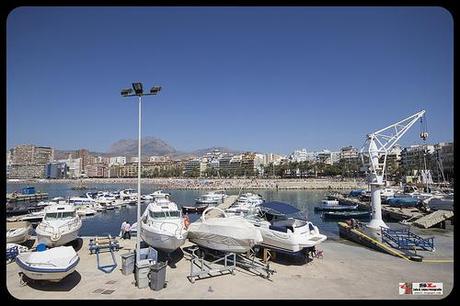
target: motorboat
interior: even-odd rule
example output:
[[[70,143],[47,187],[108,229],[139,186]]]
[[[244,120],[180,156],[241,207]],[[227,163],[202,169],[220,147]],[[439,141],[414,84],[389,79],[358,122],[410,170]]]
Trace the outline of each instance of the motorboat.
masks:
[[[212,206],[204,210],[199,220],[190,224],[189,229],[188,239],[192,242],[202,247],[223,252],[244,253],[248,251],[256,245],[261,243],[263,239],[260,230],[241,216],[231,216],[225,213],[222,209]],[[206,214],[214,210],[220,213],[217,217],[206,216]]]
[[[202,195],[196,199],[196,204],[200,204],[217,205],[223,203],[224,200],[227,196],[224,191],[212,191]]]
[[[295,253],[307,250],[319,244],[327,239],[326,235],[320,233],[318,227],[311,222],[307,220],[300,210],[286,203],[274,201],[272,202],[265,202],[257,207],[248,214],[244,216],[247,220],[260,229],[263,239],[261,245],[273,249],[290,253]]]
[[[79,216],[88,216],[95,215],[97,212],[93,205],[80,205],[76,206],[76,211]]]
[[[170,193],[166,193],[162,191],[164,190],[158,190],[154,192],[148,195],[151,196],[153,200],[162,199],[170,199],[171,195]]]
[[[249,211],[262,204],[264,201],[261,195],[259,195],[251,193],[246,193],[239,196],[235,203],[234,203],[228,208],[226,210],[227,213],[239,214],[242,213],[248,213]]]
[[[127,188],[120,191],[119,194],[120,199],[125,200],[129,200],[131,201],[136,200],[137,202],[137,192],[135,189],[131,188]]]
[[[356,205],[330,205],[332,206],[325,205],[313,207],[315,212],[328,211],[353,211],[357,209],[358,209],[358,204],[354,204]]]
[[[32,230],[32,225],[31,223],[26,221],[21,221],[23,222],[8,222],[6,223],[7,227],[6,237],[7,239],[7,243],[22,243],[26,241],[30,238],[30,234]]]
[[[175,203],[167,199],[158,199],[148,205],[141,218],[141,229],[140,236],[147,244],[155,248],[163,251],[169,253],[175,250],[185,243],[188,232],[184,219],[181,212]]]
[[[202,213],[205,209],[209,207],[209,204],[196,204],[193,206],[181,206],[182,213],[186,214],[191,213]]]
[[[44,211],[39,211],[37,212],[32,212],[28,214],[21,216],[18,219],[18,221],[27,221],[32,223],[36,223],[41,221],[43,218],[45,214]],[[53,206],[48,206],[51,207]]]
[[[92,205],[96,204],[96,201],[94,199],[86,197],[71,197],[68,202],[68,204],[76,206],[81,205]]]
[[[51,202],[54,202],[58,204],[64,204],[66,203],[66,199],[63,197],[58,196],[60,197],[55,197],[51,199]]]
[[[78,255],[71,246],[61,246],[42,251],[20,253],[17,257],[15,261],[22,272],[29,278],[35,280],[43,280],[57,282],[74,272],[77,265],[80,259]]]
[[[40,207],[44,207],[46,206],[59,204],[57,202],[53,201],[41,201],[36,204],[36,205]]]
[[[338,206],[340,204],[338,200],[332,200],[326,199],[328,200],[323,200],[321,201],[322,207],[329,207]]]
[[[370,211],[327,211],[322,214],[323,219],[332,219],[336,220],[341,219],[339,220],[350,219],[369,219],[371,215]]]
[[[45,208],[43,220],[42,221],[35,230],[37,235],[37,239],[38,243],[42,243],[50,247],[60,246],[76,239],[82,224],[81,220],[76,211],[75,207],[71,205],[62,205],[58,205],[50,206]]]

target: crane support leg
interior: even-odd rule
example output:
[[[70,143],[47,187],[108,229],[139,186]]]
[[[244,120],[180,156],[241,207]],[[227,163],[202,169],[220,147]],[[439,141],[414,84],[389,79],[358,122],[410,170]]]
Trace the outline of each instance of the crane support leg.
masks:
[[[371,196],[372,214],[372,218],[370,222],[367,226],[370,228],[380,231],[381,227],[388,228],[388,227],[384,222],[382,219],[381,202],[381,195],[380,197],[381,191],[380,193],[382,186],[383,188],[383,184],[379,183],[371,183]]]

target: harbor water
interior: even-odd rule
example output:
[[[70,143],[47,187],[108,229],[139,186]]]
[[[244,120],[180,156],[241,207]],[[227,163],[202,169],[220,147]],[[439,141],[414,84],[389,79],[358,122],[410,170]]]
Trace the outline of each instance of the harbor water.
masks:
[[[327,235],[329,240],[338,238],[338,232],[337,221],[322,220],[321,214],[314,212],[314,207],[320,204],[321,200],[325,198],[331,191],[324,190],[244,190],[240,193],[248,192],[257,193],[263,196],[266,201],[279,201],[288,203],[305,212],[308,219],[318,226],[321,232]],[[121,225],[125,220],[132,224],[136,222],[137,212],[136,205],[123,207],[123,208],[101,212],[93,216],[88,216],[82,217],[82,227],[80,230],[80,236],[90,236],[105,235],[109,234],[115,236],[119,234]],[[71,190],[74,184],[64,183],[35,183],[33,185],[37,191],[45,192],[49,194],[49,199],[60,196],[66,198],[74,196],[85,196],[85,192],[104,191],[112,191],[130,188],[137,190],[137,184],[111,184],[97,183],[89,185],[87,190]],[[171,200],[175,202],[179,207],[194,205],[195,199],[209,190],[172,190],[164,189],[163,191],[171,194]],[[19,183],[7,183],[7,193],[9,193],[20,190],[30,185]],[[160,189],[155,186],[150,184],[141,186],[141,194],[148,194]],[[241,191],[237,189],[225,191],[229,195],[236,195]],[[200,216],[196,214],[191,214],[190,218],[192,222],[198,219]],[[141,213],[144,211],[147,205],[142,203],[141,206]]]

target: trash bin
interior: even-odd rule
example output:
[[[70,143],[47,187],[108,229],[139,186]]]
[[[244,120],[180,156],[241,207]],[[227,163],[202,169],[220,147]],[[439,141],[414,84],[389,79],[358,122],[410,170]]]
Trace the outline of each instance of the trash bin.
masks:
[[[135,267],[135,253],[133,252],[128,252],[130,253],[123,254],[121,255],[122,263],[122,274],[124,275],[128,275],[132,273],[134,273]]]
[[[158,262],[150,266],[150,288],[153,290],[157,291],[162,289],[165,287],[166,269],[166,262]]]
[[[140,260],[136,265],[136,274],[135,272],[136,284],[139,289],[146,288],[149,286],[149,277],[150,267],[151,265],[149,260]]]
[[[151,247],[146,247],[148,248],[140,248],[140,260],[149,260],[151,264],[153,264],[157,262],[158,256],[158,251]],[[135,251],[136,253],[136,250]]]

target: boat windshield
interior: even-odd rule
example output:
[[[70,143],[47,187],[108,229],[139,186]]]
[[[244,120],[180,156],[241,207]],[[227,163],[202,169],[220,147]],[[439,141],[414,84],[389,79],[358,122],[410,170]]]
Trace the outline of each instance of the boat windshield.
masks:
[[[151,219],[152,218],[175,218],[180,217],[180,211],[161,211],[159,212],[149,211]]]
[[[71,218],[75,217],[75,212],[50,212],[45,215],[45,220],[53,220],[67,218]]]

